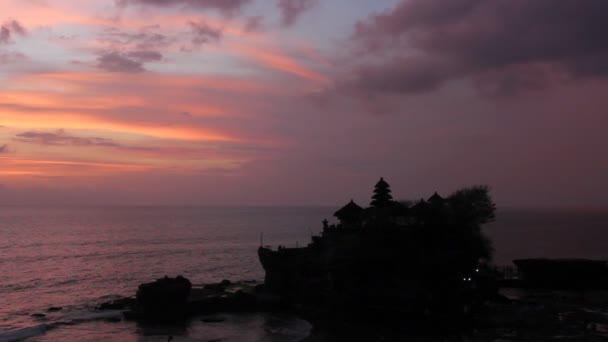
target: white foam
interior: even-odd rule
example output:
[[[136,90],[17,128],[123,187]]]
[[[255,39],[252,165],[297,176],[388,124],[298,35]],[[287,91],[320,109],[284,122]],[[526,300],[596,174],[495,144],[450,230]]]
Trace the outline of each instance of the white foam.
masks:
[[[68,320],[76,323],[92,321],[109,319],[114,318],[118,318],[122,317],[122,312],[125,310],[115,310],[93,311],[84,310],[82,311],[75,311],[69,312],[60,317],[62,321]]]
[[[0,342],[5,342],[20,341],[28,338],[37,336],[41,335],[51,327],[47,324],[41,324],[35,326],[13,330],[13,331],[0,332]]]

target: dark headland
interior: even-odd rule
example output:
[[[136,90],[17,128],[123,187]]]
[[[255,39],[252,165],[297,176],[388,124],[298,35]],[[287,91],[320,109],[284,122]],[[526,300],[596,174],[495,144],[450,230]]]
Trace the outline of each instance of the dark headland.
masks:
[[[149,322],[179,321],[193,316],[204,315],[203,321],[218,322],[221,318],[207,315],[231,312],[283,312],[298,315],[314,325],[311,341],[357,340],[374,341],[389,341],[415,337],[427,340],[487,340],[536,341],[540,340],[593,341],[608,340],[608,320],[605,313],[608,306],[608,274],[605,261],[528,259],[515,261],[518,271],[507,272],[492,265],[492,243],[483,233],[482,226],[494,220],[496,207],[486,186],[476,186],[459,190],[444,198],[435,192],[430,198],[411,202],[394,201],[388,182],[381,178],[375,186],[369,207],[362,207],[352,200],[334,214],[339,222],[331,225],[324,219],[322,233],[303,248],[259,246],[258,255],[265,272],[264,283],[227,281],[196,288],[184,277],[158,279],[155,283],[141,284],[135,297],[101,304],[99,309],[125,309],[125,318]]]

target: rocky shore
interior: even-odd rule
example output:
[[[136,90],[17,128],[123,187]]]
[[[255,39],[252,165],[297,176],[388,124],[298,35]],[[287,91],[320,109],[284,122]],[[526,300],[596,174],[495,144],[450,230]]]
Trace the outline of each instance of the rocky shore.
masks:
[[[97,310],[122,310],[124,319],[150,323],[159,322],[167,323],[199,317],[202,322],[212,324],[221,324],[223,314],[273,312],[295,314],[312,323],[314,328],[311,334],[305,341],[363,340],[374,341],[386,341],[407,338],[425,341],[443,340],[470,341],[608,341],[608,291],[572,291],[538,290],[515,288],[501,288],[497,296],[487,302],[464,320],[454,317],[458,330],[437,329],[436,322],[419,317],[413,317],[405,324],[397,315],[394,322],[387,314],[380,319],[360,321],[335,317],[328,322],[325,312],[312,310],[267,292],[262,284],[252,281],[223,281],[218,283],[186,287],[177,285],[190,283],[184,278],[162,278],[153,283],[141,284],[135,297],[126,297],[99,304]],[[167,298],[182,298],[186,300],[172,301]]]
[[[494,220],[495,205],[486,186],[476,186],[456,191],[445,199],[436,192],[426,200],[409,203],[393,201],[389,184],[382,177],[374,187],[369,207],[361,207],[352,200],[333,214],[340,222],[332,225],[324,219],[322,234],[313,237],[307,246],[293,248],[264,246],[261,240],[257,255],[265,271],[264,283],[223,281],[219,283],[195,286],[185,277],[165,277],[138,287],[135,297],[102,304],[100,308],[122,308],[125,319],[152,322],[178,322],[199,315],[226,313],[256,313],[272,311],[293,314],[311,323],[314,328],[309,341],[359,340],[374,341],[405,340],[414,336],[432,340],[472,340],[542,341],[546,340],[601,341],[607,338],[608,293],[605,286],[608,282],[608,274],[605,261],[526,259],[513,261],[518,268],[518,276],[510,278],[493,266],[491,241],[483,234],[482,226]],[[205,318],[215,323],[217,319]]]
[[[154,282],[141,284],[134,297],[124,297],[101,303],[95,308],[99,310],[123,310],[124,318],[128,320],[166,321],[179,321],[193,316],[223,313],[278,311],[288,311],[291,307],[280,297],[263,291],[263,285],[251,280],[233,282],[228,280],[217,283],[193,286],[188,279],[179,276],[175,278],[164,277]]]

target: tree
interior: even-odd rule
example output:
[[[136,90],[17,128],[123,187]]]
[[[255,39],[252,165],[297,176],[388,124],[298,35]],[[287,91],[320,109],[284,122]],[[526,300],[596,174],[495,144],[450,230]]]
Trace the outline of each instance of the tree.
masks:
[[[457,229],[459,239],[463,245],[463,249],[471,260],[483,259],[490,260],[493,253],[493,249],[491,241],[482,232],[481,226],[487,223],[494,222],[496,206],[489,193],[489,188],[482,185],[480,186],[474,186],[462,189],[455,192],[451,195],[447,199],[451,214],[451,219],[452,223]]]
[[[489,194],[489,188],[483,185],[479,185],[459,190],[455,192],[448,198],[448,202],[455,216],[455,220],[464,224],[470,224],[479,226],[488,223],[493,222],[495,218],[495,214],[496,206]]]

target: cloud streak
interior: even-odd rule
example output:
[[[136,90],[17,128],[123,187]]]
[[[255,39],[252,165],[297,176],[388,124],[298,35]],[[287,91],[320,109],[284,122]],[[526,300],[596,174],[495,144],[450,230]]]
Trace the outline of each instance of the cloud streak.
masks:
[[[236,12],[251,1],[249,0],[119,0],[119,5],[136,4],[162,7],[177,6],[184,6],[192,9],[205,10],[218,10],[227,14]]]
[[[17,134],[16,139],[17,141],[37,144],[44,145],[62,145],[85,146],[94,146],[117,147],[119,145],[110,139],[95,137],[86,138],[69,135],[62,129],[55,132],[46,132],[30,131]]]

